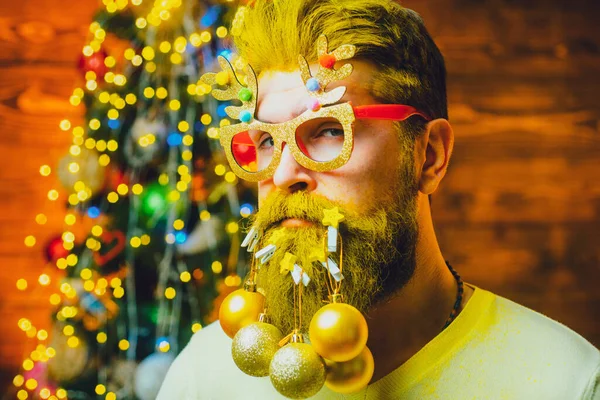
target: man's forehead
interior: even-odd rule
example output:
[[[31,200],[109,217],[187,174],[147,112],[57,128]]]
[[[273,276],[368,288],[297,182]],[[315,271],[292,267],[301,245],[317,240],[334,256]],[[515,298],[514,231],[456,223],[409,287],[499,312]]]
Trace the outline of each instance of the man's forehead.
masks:
[[[265,71],[260,76],[258,80],[258,92],[257,117],[260,121],[277,123],[279,119],[287,120],[293,118],[306,110],[306,105],[307,93],[300,75],[299,71]]]
[[[258,82],[257,118],[262,121],[276,123],[291,119],[306,111],[310,96],[300,75],[300,70],[286,71],[269,70],[261,72]],[[374,102],[369,91],[372,74],[374,69],[369,63],[360,62],[354,62],[354,72],[346,79],[330,83],[326,89],[328,91],[340,86],[345,86],[347,90],[340,102],[344,102],[352,100],[355,105],[368,104]],[[315,65],[310,65],[313,77],[317,70]]]

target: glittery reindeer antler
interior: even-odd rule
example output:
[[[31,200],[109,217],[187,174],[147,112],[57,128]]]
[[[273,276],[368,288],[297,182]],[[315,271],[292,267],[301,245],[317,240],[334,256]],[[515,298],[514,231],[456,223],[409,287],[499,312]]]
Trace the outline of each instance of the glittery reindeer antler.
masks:
[[[213,89],[211,93],[215,99],[222,101],[232,100],[236,99],[242,102],[242,106],[229,106],[225,108],[226,114],[233,119],[238,119],[246,123],[251,121],[255,112],[258,89],[256,76],[251,66],[247,65],[246,70],[246,74],[248,85],[247,87],[243,86],[238,79],[233,67],[225,57],[219,56],[218,61],[222,69],[220,73],[206,73],[200,79],[201,82],[212,86],[216,84],[227,87],[224,89]]]
[[[338,61],[352,58],[356,51],[356,46],[347,44],[339,47],[331,53],[328,53],[328,43],[325,35],[320,35],[317,44],[317,48],[319,60],[318,70],[314,78],[311,74],[308,62],[303,56],[299,56],[299,63],[301,76],[310,95],[318,101],[318,106],[333,104],[341,99],[347,89],[341,86],[327,92],[324,91],[328,84],[334,81],[345,79],[352,73],[354,67],[350,64],[346,64],[337,70],[334,69],[335,62]]]

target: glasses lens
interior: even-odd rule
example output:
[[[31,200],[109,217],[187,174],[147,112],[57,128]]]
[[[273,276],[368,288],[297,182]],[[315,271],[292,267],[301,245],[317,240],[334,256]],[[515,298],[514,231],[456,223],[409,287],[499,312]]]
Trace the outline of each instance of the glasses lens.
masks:
[[[235,135],[232,140],[232,153],[235,160],[241,168],[248,172],[259,172],[268,167],[271,162],[273,155],[273,149],[274,145],[272,137],[269,133],[260,131],[244,131]]]
[[[307,121],[300,125],[296,130],[296,142],[299,148],[306,156],[315,161],[322,162],[332,161],[341,154],[346,133],[342,124],[336,118],[316,118]]]

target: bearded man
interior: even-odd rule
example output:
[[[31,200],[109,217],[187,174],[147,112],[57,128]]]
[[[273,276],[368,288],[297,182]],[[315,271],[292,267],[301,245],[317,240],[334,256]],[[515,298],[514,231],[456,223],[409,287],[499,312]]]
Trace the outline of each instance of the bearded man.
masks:
[[[243,20],[237,20],[235,43],[239,54],[252,68],[248,73],[248,90],[258,97],[241,96],[240,126],[222,129],[221,138],[232,169],[240,178],[258,182],[259,208],[251,227],[261,232],[260,247],[276,243],[275,249],[256,271],[256,283],[264,297],[270,322],[282,332],[307,332],[310,319],[323,305],[335,276],[345,301],[363,313],[368,323],[368,346],[376,365],[366,387],[354,394],[342,395],[325,386],[313,395],[315,399],[355,398],[360,399],[600,399],[600,353],[590,343],[564,326],[522,306],[480,288],[464,283],[443,257],[434,232],[429,198],[446,174],[453,147],[453,130],[447,119],[444,59],[417,14],[390,0],[257,0],[243,12]],[[232,359],[232,342],[217,322],[197,332],[172,366],[160,391],[159,399],[282,399],[267,377],[255,378],[242,373]],[[330,239],[339,247],[332,260],[343,271],[319,269],[319,252]],[[310,282],[296,282],[283,267],[292,253]],[[323,223],[325,209],[344,218],[331,237]],[[236,80],[232,67],[219,85]],[[297,291],[304,290],[299,308]]]

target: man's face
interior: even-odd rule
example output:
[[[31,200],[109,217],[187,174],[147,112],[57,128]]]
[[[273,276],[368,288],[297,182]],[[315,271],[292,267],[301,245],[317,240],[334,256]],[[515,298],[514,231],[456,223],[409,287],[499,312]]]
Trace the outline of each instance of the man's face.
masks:
[[[340,226],[344,253],[342,290],[345,300],[365,313],[373,303],[390,296],[404,285],[412,277],[417,233],[416,212],[416,197],[417,191],[411,154],[403,154],[396,130],[391,121],[373,120],[356,120],[354,127],[354,150],[347,164],[333,171],[318,172],[307,169],[298,164],[285,145],[280,162],[272,178],[259,182],[259,210],[254,221],[264,232],[261,246],[265,246],[277,231],[277,251],[268,264],[259,268],[258,285],[266,291],[267,309],[275,325],[288,332],[293,326],[295,304],[293,298],[294,286],[290,274],[280,274],[280,263],[288,251],[298,257],[298,263],[313,280],[304,290],[302,308],[304,315],[303,324],[307,324],[313,314],[327,298],[327,272],[318,262],[310,262],[311,255],[322,248],[326,229],[321,223],[324,208],[339,207],[346,219]],[[259,80],[257,119],[265,122],[278,123],[288,121],[306,110],[310,97],[297,71],[265,73]],[[342,85],[348,89],[341,102],[350,101],[355,106],[377,103],[367,89],[374,67],[364,62],[353,61],[354,71],[349,78],[331,85],[327,89]],[[339,254],[332,255],[336,262],[340,263]]]
[[[335,170],[326,172],[317,172],[304,168],[295,161],[286,145],[283,150],[280,163],[272,178],[259,182],[259,204],[271,193],[277,189],[287,192],[302,190],[336,201],[340,201],[362,212],[367,212],[376,203],[390,198],[392,189],[397,183],[391,177],[397,171],[400,158],[400,148],[396,134],[391,121],[371,120],[356,120],[354,127],[354,149],[351,157],[347,164]],[[259,95],[257,109],[257,120],[273,123],[280,123],[291,119],[305,111],[310,98],[298,71],[293,72],[270,72],[263,74],[259,80]],[[340,86],[346,86],[347,90],[341,102],[351,101],[353,106],[357,106],[377,103],[368,91],[368,84],[375,68],[366,62],[353,61],[354,71],[347,79],[328,85],[327,90]],[[302,225],[302,221],[284,221],[284,226]]]

